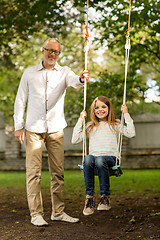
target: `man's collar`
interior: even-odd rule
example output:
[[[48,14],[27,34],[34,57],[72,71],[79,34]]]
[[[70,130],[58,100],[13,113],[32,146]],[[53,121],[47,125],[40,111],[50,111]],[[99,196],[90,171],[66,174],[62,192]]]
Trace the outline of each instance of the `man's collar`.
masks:
[[[49,70],[54,70],[54,69],[58,71],[61,71],[62,69],[62,67],[56,62],[55,66],[51,69]],[[38,70],[42,70],[45,69],[42,63],[42,62],[37,66]]]
[[[56,61],[56,63],[53,69],[58,70],[56,71],[61,71],[62,69],[62,68]]]

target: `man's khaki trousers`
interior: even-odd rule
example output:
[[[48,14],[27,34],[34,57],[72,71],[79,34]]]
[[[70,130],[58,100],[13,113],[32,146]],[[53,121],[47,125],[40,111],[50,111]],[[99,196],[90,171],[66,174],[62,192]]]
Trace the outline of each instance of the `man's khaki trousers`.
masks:
[[[31,216],[43,215],[43,206],[41,190],[40,186],[41,178],[42,154],[42,150],[44,142],[46,143],[46,147],[48,154],[48,162],[51,179],[51,191],[52,211],[52,215],[57,216],[63,213],[64,211],[63,191],[64,187],[64,150],[63,135],[63,131],[58,132],[54,133],[35,133],[27,131],[26,132],[26,174],[27,194],[28,204],[30,211]]]

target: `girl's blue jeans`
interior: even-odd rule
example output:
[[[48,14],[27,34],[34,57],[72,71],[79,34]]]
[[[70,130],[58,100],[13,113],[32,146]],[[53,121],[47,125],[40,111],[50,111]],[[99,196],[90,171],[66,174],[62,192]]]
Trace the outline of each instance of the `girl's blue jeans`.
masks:
[[[84,177],[86,192],[87,195],[94,195],[94,176],[95,168],[96,168],[98,175],[99,179],[100,191],[100,195],[110,195],[110,189],[109,168],[114,166],[116,162],[116,157],[112,156],[98,156],[96,157],[92,155],[86,155],[84,159],[83,168],[84,166]]]

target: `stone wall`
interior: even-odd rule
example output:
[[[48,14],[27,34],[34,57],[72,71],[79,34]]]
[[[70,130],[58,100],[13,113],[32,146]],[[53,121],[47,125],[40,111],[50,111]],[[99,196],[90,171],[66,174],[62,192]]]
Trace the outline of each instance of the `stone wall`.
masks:
[[[131,139],[123,137],[122,158],[121,166],[124,168],[160,168],[160,114],[153,115],[153,114],[146,113],[146,114],[132,116],[134,120],[136,131],[136,137]],[[25,144],[21,145],[14,139],[14,132],[12,127],[4,127],[5,125],[3,116],[0,113],[0,170],[25,170]],[[64,131],[64,139],[65,161],[65,169],[78,169],[77,165],[82,163],[82,143],[76,145],[72,145],[71,142],[73,127],[67,127]],[[42,169],[48,169],[47,156],[46,150],[44,145],[43,154]]]

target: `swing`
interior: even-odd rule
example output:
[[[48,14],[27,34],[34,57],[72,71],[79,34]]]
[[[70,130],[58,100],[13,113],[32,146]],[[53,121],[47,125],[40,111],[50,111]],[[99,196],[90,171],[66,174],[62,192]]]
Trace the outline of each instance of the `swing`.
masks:
[[[116,165],[114,166],[109,168],[109,174],[110,176],[114,176],[118,177],[122,175],[123,173],[121,168],[120,165]],[[83,165],[78,164],[79,169],[83,172]],[[97,175],[97,171],[96,168],[94,173],[97,177],[98,173]]]
[[[123,100],[123,104],[125,104],[126,100],[126,88],[127,76],[127,72],[129,59],[130,41],[130,37],[129,39],[130,33],[130,23],[131,5],[131,0],[130,0],[129,7],[129,8],[128,29],[127,29],[125,49],[125,74],[124,87]],[[115,166],[109,168],[109,175],[118,177],[122,175],[123,173],[123,172],[120,165],[121,163],[121,159],[122,141],[122,131],[119,132],[118,141],[118,148],[117,146],[118,157],[116,157],[116,162]],[[87,0],[87,11],[86,28],[85,39],[86,37],[85,54],[85,70],[87,70],[87,60],[89,48],[89,43],[88,36],[89,38],[88,27],[88,16],[89,0]],[[83,121],[83,156],[82,165],[78,164],[79,169],[83,172],[83,168],[84,156],[85,156],[87,151],[85,150],[87,149],[86,144],[85,124],[85,118]],[[86,80],[85,78],[84,85],[84,111],[86,107],[86,99],[87,85]],[[121,119],[121,128],[123,128],[124,124],[124,115],[122,112]],[[95,171],[95,175],[98,175],[97,172],[96,168]]]

